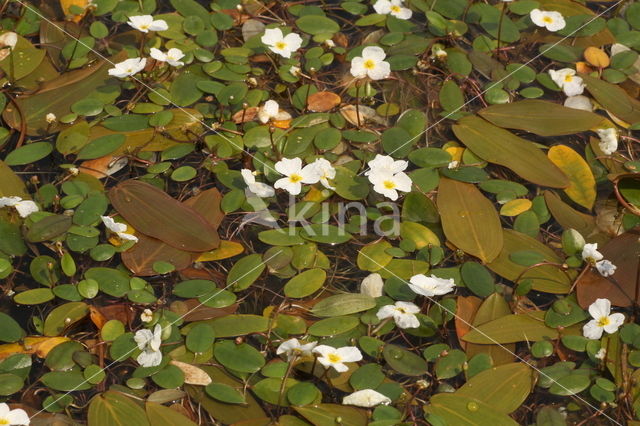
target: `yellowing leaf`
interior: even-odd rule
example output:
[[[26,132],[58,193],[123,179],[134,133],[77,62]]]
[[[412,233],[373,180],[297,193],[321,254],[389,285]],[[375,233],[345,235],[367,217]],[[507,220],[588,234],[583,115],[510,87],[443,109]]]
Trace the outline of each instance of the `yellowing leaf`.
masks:
[[[79,22],[82,18],[83,14],[78,15],[73,13],[71,10],[71,6],[77,6],[81,8],[86,10],[87,6],[91,3],[91,0],[60,0],[60,4],[63,11],[67,20],[71,20],[75,22]]]
[[[7,358],[11,355],[19,353],[26,354],[35,354],[41,358],[45,358],[51,349],[60,344],[71,340],[66,337],[26,337],[22,343],[16,343],[0,345],[0,360]]]
[[[605,68],[609,66],[610,62],[609,56],[601,49],[593,46],[589,46],[591,47],[586,48],[584,52],[584,56],[587,61],[592,65],[599,68]]]
[[[595,202],[596,196],[596,182],[588,163],[575,151],[568,146],[558,145],[550,148],[548,152],[548,158],[561,170],[566,174],[570,182],[570,184],[564,191],[571,200],[588,209],[592,208]]]
[[[463,147],[449,147],[444,150],[451,155],[452,159],[452,161],[456,161],[460,162],[462,160],[462,156],[464,152],[465,148]]]
[[[438,237],[435,233],[425,226],[414,222],[403,221],[400,226],[400,234],[404,240],[405,239],[412,241],[418,250],[429,245],[440,246],[440,242]]]
[[[196,260],[198,262],[204,262],[225,259],[235,256],[242,253],[244,251],[244,247],[239,243],[232,241],[221,240],[220,243],[220,247],[214,250],[202,253]]]
[[[169,363],[179,368],[183,372],[185,379],[185,383],[187,384],[205,386],[211,383],[212,381],[211,377],[203,370],[193,365],[186,363],[174,360]]]
[[[528,199],[515,199],[509,201],[502,206],[500,210],[500,214],[504,216],[516,216],[528,210],[532,207],[532,202]]]
[[[490,262],[498,256],[503,246],[503,236],[499,217],[493,205],[474,185],[442,177],[438,188],[437,204],[441,215],[443,230],[449,241],[467,253],[479,258],[484,262]]]

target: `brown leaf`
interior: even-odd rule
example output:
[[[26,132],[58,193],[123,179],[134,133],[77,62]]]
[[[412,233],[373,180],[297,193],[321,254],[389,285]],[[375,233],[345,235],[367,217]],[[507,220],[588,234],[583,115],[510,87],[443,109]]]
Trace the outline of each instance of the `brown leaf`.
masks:
[[[463,349],[466,349],[467,342],[462,340],[463,336],[470,331],[472,322],[475,315],[483,300],[474,296],[465,297],[459,296],[457,299],[455,324],[457,337]]]
[[[222,317],[235,313],[239,305],[237,303],[223,308],[213,308],[202,305],[197,299],[188,299],[174,302],[170,306],[170,310],[180,316],[184,316],[184,320],[188,322],[195,321],[200,321]]]
[[[186,200],[184,204],[191,207],[203,216],[217,230],[224,216],[220,206],[222,198],[222,195],[217,188],[213,188],[201,192],[197,195]]]
[[[128,161],[126,157],[117,157],[112,155],[109,155],[95,159],[84,161],[79,165],[79,169],[82,173],[90,175],[100,179],[107,177],[123,169],[127,165]]]
[[[170,263],[179,271],[186,268],[191,265],[194,256],[193,253],[177,249],[157,239],[141,234],[138,235],[139,240],[133,247],[121,253],[122,261],[128,269],[138,276],[150,276],[157,275],[153,268],[155,262],[163,261]]]
[[[580,306],[585,309],[598,298],[608,298],[614,306],[626,307],[633,305],[633,300],[640,301],[640,288],[637,288],[638,278],[638,270],[640,266],[640,230],[631,230],[619,236],[610,240],[607,244],[600,248],[601,253],[617,267],[616,272],[610,277],[603,277],[592,267],[577,280],[577,295]]]
[[[336,94],[332,92],[326,91],[321,91],[323,92],[318,92],[311,95],[307,98],[307,107],[310,111],[317,112],[325,112],[330,110],[337,106],[341,103],[341,98]]]
[[[70,339],[66,337],[43,337],[38,336],[34,337],[25,337],[22,343],[13,343],[0,345],[0,361],[10,356],[18,353],[25,354],[35,354],[41,358],[45,358],[51,349],[62,343],[70,341]]]
[[[219,246],[219,239],[216,229],[199,213],[194,209],[176,200],[160,189],[150,184],[134,180],[127,180],[117,185],[109,191],[108,196],[114,208],[138,231],[148,236],[156,238],[177,249],[198,252],[209,251]]]
[[[174,360],[169,363],[179,368],[183,372],[184,376],[184,383],[194,385],[206,386],[212,382],[211,377],[203,370],[197,367],[190,364]]]
[[[253,121],[256,117],[260,107],[248,107],[250,108],[243,109],[235,113],[232,117],[233,121],[237,124],[245,123],[248,122]]]

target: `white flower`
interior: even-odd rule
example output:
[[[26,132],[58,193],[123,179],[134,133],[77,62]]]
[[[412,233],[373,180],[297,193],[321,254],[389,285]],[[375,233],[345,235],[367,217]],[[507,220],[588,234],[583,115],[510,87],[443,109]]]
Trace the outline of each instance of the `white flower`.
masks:
[[[308,167],[302,168],[302,160],[298,157],[291,159],[284,158],[276,163],[274,167],[278,172],[286,176],[276,181],[274,187],[286,190],[293,195],[301,193],[302,183],[308,184],[312,184],[317,182],[316,176]]]
[[[554,11],[542,11],[536,8],[536,9],[531,10],[530,15],[532,22],[536,25],[540,27],[546,27],[546,29],[552,32],[558,31],[564,28],[566,25],[564,18],[561,13]]]
[[[590,99],[583,95],[577,95],[575,96],[570,96],[565,99],[564,104],[565,107],[582,110],[588,111],[592,112],[594,108]]]
[[[606,155],[610,155],[617,151],[618,147],[618,139],[617,130],[614,128],[607,128],[605,129],[597,129],[596,132],[600,138],[599,147],[602,152]]]
[[[120,78],[124,78],[132,76],[141,71],[145,68],[146,64],[146,58],[132,58],[123,61],[119,63],[115,64],[114,68],[108,70],[109,75],[114,76]]]
[[[333,190],[335,189],[328,181],[334,179],[336,175],[336,171],[329,161],[323,158],[318,158],[312,163],[304,167],[306,169],[308,168],[313,178],[320,182],[326,188]]]
[[[376,273],[372,273],[363,279],[361,283],[360,289],[360,293],[375,298],[383,296],[383,289],[384,283],[380,274]]]
[[[36,203],[30,200],[24,200],[20,197],[14,196],[8,197],[0,197],[0,208],[7,207],[14,207],[20,216],[20,217],[25,218],[35,212],[40,211]]]
[[[603,255],[597,250],[599,244],[595,243],[588,243],[584,245],[581,255],[582,258],[586,261],[593,264],[603,259]]]
[[[604,277],[608,277],[614,274],[617,268],[613,263],[608,260],[602,260],[600,261],[599,261],[595,264],[596,268],[600,274]]]
[[[307,357],[312,356],[312,351],[316,346],[318,342],[312,342],[305,344],[301,344],[296,338],[292,338],[280,344],[276,350],[276,354],[279,355],[285,354],[288,362],[291,362],[294,358]]]
[[[599,360],[604,360],[607,352],[605,348],[600,348],[596,354],[595,353],[594,357]]]
[[[321,364],[327,368],[333,367],[338,372],[343,372],[348,371],[348,367],[343,363],[348,362],[356,362],[362,360],[362,355],[360,351],[357,347],[349,346],[335,349],[337,348],[325,345],[319,345],[312,351],[320,355],[317,359]]]
[[[454,290],[456,286],[453,278],[445,279],[437,277],[434,274],[428,277],[422,274],[412,276],[408,285],[412,291],[418,294],[428,297],[447,294]]]
[[[297,77],[300,73],[301,72],[301,68],[296,66],[291,66],[289,69],[289,73],[292,75]]]
[[[272,100],[268,100],[258,111],[258,118],[262,123],[266,123],[272,120],[278,121],[282,121],[291,119],[291,115],[285,111],[280,111],[279,105],[276,101]]]
[[[275,195],[275,190],[270,186],[264,183],[260,182],[256,182],[255,176],[251,170],[247,169],[242,169],[241,172],[242,177],[250,192],[261,198],[271,197]]]
[[[593,319],[583,326],[583,336],[589,339],[600,339],[604,331],[610,334],[615,333],[624,322],[625,316],[621,313],[610,314],[611,308],[611,302],[607,299],[598,299],[589,306],[588,310]]]
[[[391,72],[389,62],[384,61],[386,54],[382,48],[375,46],[371,46],[363,48],[362,56],[354,57],[351,62],[351,67],[350,71],[353,76],[357,78],[363,78],[368,77],[373,80],[377,80],[387,78]]]
[[[147,33],[150,31],[164,31],[168,29],[167,21],[161,20],[156,20],[150,15],[141,15],[137,16],[133,16],[129,17],[128,24],[132,27],[142,32]]]
[[[549,74],[552,79],[563,91],[568,96],[576,96],[583,93],[585,86],[582,78],[576,75],[576,70],[569,68],[565,68],[560,70],[549,70]]]
[[[123,223],[118,223],[114,221],[111,217],[107,216],[101,216],[101,219],[106,228],[110,231],[114,233],[122,240],[129,241],[133,241],[137,242],[138,238],[134,235],[126,233],[127,225]]]
[[[160,50],[156,48],[150,48],[150,56],[154,59],[161,62],[166,62],[170,65],[175,67],[184,65],[184,62],[179,61],[186,55],[180,49],[176,48],[171,48],[165,53]]]
[[[408,166],[408,162],[403,160],[395,160],[390,156],[388,156],[377,154],[375,158],[367,163],[369,170],[364,173],[365,176],[369,176],[371,173],[378,172],[390,173],[393,174],[404,171]]]
[[[147,323],[151,322],[153,319],[153,312],[149,309],[144,309],[140,316],[141,321]]]
[[[352,405],[367,408],[371,408],[381,404],[383,405],[387,405],[391,403],[391,399],[380,393],[374,390],[370,389],[363,389],[365,390],[360,390],[353,393],[344,397],[342,404],[345,405]]]
[[[5,403],[0,403],[0,425],[30,425],[30,419],[27,413],[22,409],[15,409],[11,410],[9,406]]]
[[[137,331],[134,336],[134,340],[137,344],[138,348],[142,351],[137,358],[139,364],[144,367],[152,367],[160,365],[162,358],[162,354],[160,350],[162,329],[161,324],[156,324],[153,332],[148,329],[142,329]]]
[[[4,33],[0,36],[0,46],[6,48],[12,49],[16,46],[18,39],[17,33],[9,31]]]
[[[47,123],[51,124],[57,121],[57,119],[56,115],[52,113],[48,113],[47,115],[46,113],[45,119]]]
[[[407,192],[411,192],[412,182],[410,177],[402,171],[394,174],[382,171],[378,171],[372,170],[368,177],[370,182],[374,185],[373,190],[394,201],[398,199],[398,191]]]
[[[328,39],[323,42],[323,43],[326,47],[330,48],[334,48],[335,47],[335,43],[332,39]]]
[[[420,308],[416,305],[409,302],[398,301],[393,305],[384,305],[376,314],[377,318],[381,320],[392,317],[397,326],[404,329],[407,328],[417,328],[421,325],[415,314],[420,312]]]
[[[275,28],[271,29],[266,29],[264,34],[261,38],[262,43],[269,47],[270,50],[286,58],[290,58],[292,53],[296,52],[300,47],[302,43],[302,39],[297,33],[291,33],[285,36],[280,28]]]
[[[450,162],[449,162],[447,166],[448,169],[454,169],[458,167],[459,165],[459,161],[455,160],[454,160]]]
[[[69,174],[71,174],[73,176],[77,176],[80,172],[78,168],[76,167],[70,167],[68,170]]]
[[[395,17],[402,20],[406,20],[410,19],[412,15],[412,10],[402,6],[403,2],[402,0],[378,0],[373,7],[376,13],[385,15],[390,14]]]

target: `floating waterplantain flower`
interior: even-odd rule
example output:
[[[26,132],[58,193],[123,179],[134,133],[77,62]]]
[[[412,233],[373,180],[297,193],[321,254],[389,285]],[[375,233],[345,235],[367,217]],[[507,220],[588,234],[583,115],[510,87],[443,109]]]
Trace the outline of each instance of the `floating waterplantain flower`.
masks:
[[[611,334],[616,332],[620,326],[624,323],[625,317],[622,313],[615,313],[611,314],[611,302],[607,299],[598,299],[590,305],[588,310],[593,319],[583,326],[583,336],[589,339],[600,339],[604,331]]]

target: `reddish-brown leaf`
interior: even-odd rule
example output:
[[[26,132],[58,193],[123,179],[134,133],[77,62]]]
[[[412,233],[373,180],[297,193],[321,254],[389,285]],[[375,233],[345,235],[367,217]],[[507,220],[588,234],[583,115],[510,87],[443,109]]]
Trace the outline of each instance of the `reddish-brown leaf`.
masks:
[[[457,298],[455,323],[456,331],[460,344],[464,350],[466,348],[467,342],[463,341],[462,337],[470,331],[472,322],[478,309],[482,303],[482,299],[474,296],[464,297],[461,296]]]
[[[307,99],[308,109],[314,112],[325,112],[330,110],[337,106],[341,103],[341,98],[337,94],[330,92],[326,91],[322,91],[310,95]]]
[[[134,180],[129,180],[121,183],[109,191],[109,198],[115,209],[139,232],[148,236],[156,238],[177,249],[196,252],[201,252],[211,250],[219,246],[219,238],[215,227],[193,208],[186,205],[176,200],[163,191],[150,184]]]
[[[638,276],[640,265],[640,230],[630,230],[611,240],[607,244],[600,248],[601,253],[617,267],[616,272],[609,278],[603,277],[593,268],[583,274],[577,282],[577,295],[580,306],[585,309],[598,298],[608,298],[614,306],[626,307],[633,305],[633,300],[640,301],[640,292]]]
[[[213,188],[201,192],[197,195],[186,200],[184,204],[191,207],[199,213],[217,230],[224,217],[224,215],[220,207],[222,196],[218,189]]]
[[[139,241],[133,247],[122,253],[122,259],[125,266],[137,276],[152,276],[158,274],[153,269],[154,263],[161,261],[171,263],[179,271],[186,268],[191,265],[193,257],[193,253],[177,249],[157,239],[138,234]]]

